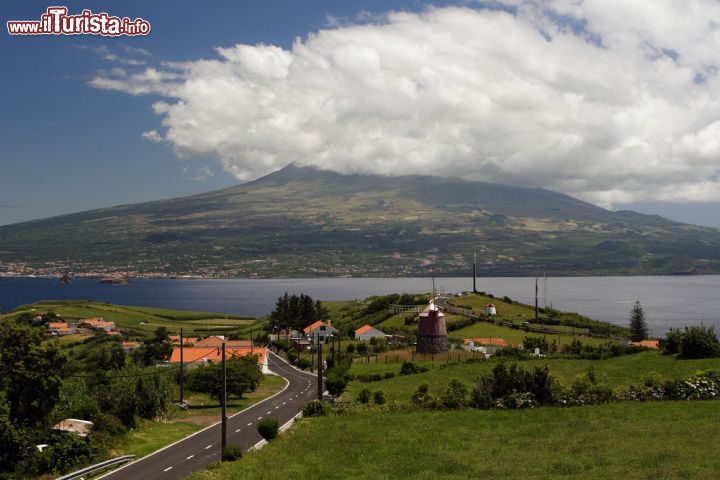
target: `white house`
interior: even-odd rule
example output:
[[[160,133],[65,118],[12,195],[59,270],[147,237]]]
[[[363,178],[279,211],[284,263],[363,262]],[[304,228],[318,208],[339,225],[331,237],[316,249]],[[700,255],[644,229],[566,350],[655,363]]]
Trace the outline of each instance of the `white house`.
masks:
[[[369,340],[373,338],[387,338],[386,334],[379,330],[369,325],[365,325],[355,330],[355,340]]]
[[[336,335],[339,331],[330,325],[320,320],[319,320],[304,328],[303,331],[307,339],[318,339],[323,342],[325,342],[326,338],[332,335]]]

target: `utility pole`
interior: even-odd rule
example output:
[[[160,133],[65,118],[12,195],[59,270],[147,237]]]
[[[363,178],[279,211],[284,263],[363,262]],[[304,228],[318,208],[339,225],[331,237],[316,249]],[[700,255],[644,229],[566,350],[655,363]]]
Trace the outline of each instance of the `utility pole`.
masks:
[[[338,353],[337,352],[338,359],[338,363],[342,362],[341,361],[341,334],[342,333],[338,332],[337,345],[338,349],[337,347]]]
[[[221,404],[222,426],[221,433],[222,431],[221,448],[221,458],[227,444],[227,426],[226,403],[226,351],[225,344],[223,341],[222,346],[222,381]]]
[[[336,348],[335,344],[336,344],[335,338],[336,337],[332,336],[332,342],[331,346],[332,350],[332,364],[333,368],[336,364],[335,365],[336,356],[335,352]]]
[[[314,364],[314,354],[313,347],[315,336],[316,335],[312,335],[310,338],[310,346],[311,358],[311,362],[310,366],[311,372],[313,372]]]
[[[320,337],[318,337],[318,362],[317,366],[318,380],[318,400],[322,401],[323,387],[323,375],[322,352],[322,342],[320,341]]]
[[[538,317],[538,280],[536,276],[535,281],[535,319],[539,318]]]
[[[179,402],[181,406],[184,402],[184,353],[183,349],[184,347],[183,330],[181,327],[180,332],[180,338],[179,336],[180,344],[180,378],[179,383],[180,389]]]

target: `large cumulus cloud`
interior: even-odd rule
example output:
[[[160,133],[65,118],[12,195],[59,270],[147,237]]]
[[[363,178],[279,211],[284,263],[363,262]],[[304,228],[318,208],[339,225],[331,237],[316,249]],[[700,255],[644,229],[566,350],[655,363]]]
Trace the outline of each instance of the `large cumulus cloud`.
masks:
[[[216,49],[216,58],[144,68],[121,76],[100,75],[90,82],[95,87],[164,97],[152,106],[161,119],[161,127],[144,135],[152,141],[165,140],[183,158],[211,155],[240,180],[251,179],[293,162],[347,172],[369,172],[394,175],[416,173],[451,175],[510,184],[541,186],[569,193],[603,205],[648,200],[720,201],[720,125],[720,3],[713,0],[546,0],[505,0],[471,7],[431,8],[418,13],[392,12],[368,22],[338,24],[297,39],[289,50],[272,45],[237,45]]]

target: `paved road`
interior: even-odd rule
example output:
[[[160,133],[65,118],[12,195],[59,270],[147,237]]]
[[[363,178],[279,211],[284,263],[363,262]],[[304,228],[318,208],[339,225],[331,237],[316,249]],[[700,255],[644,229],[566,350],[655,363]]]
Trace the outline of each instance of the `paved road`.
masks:
[[[111,480],[148,480],[152,479],[163,480],[180,479],[221,459],[221,426],[218,424],[196,433],[164,449],[142,458],[113,471],[100,478]],[[307,402],[317,397],[317,377],[291,367],[277,355],[270,353],[268,359],[270,370],[286,379],[289,383],[283,391],[249,408],[230,417],[228,421],[228,444],[240,445],[246,450],[263,439],[257,432],[256,422],[262,418],[270,417],[278,419],[280,426],[295,416]]]

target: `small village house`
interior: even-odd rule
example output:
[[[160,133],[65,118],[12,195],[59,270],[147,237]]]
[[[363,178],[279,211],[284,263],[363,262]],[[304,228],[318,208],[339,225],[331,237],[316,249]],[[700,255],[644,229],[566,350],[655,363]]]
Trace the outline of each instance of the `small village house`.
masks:
[[[365,325],[355,330],[355,339],[363,341],[371,340],[373,338],[380,338],[384,339],[388,336],[383,332],[369,325]]]
[[[325,343],[327,338],[337,334],[338,330],[333,327],[328,323],[319,320],[308,326],[303,329],[306,339],[318,340]]]

